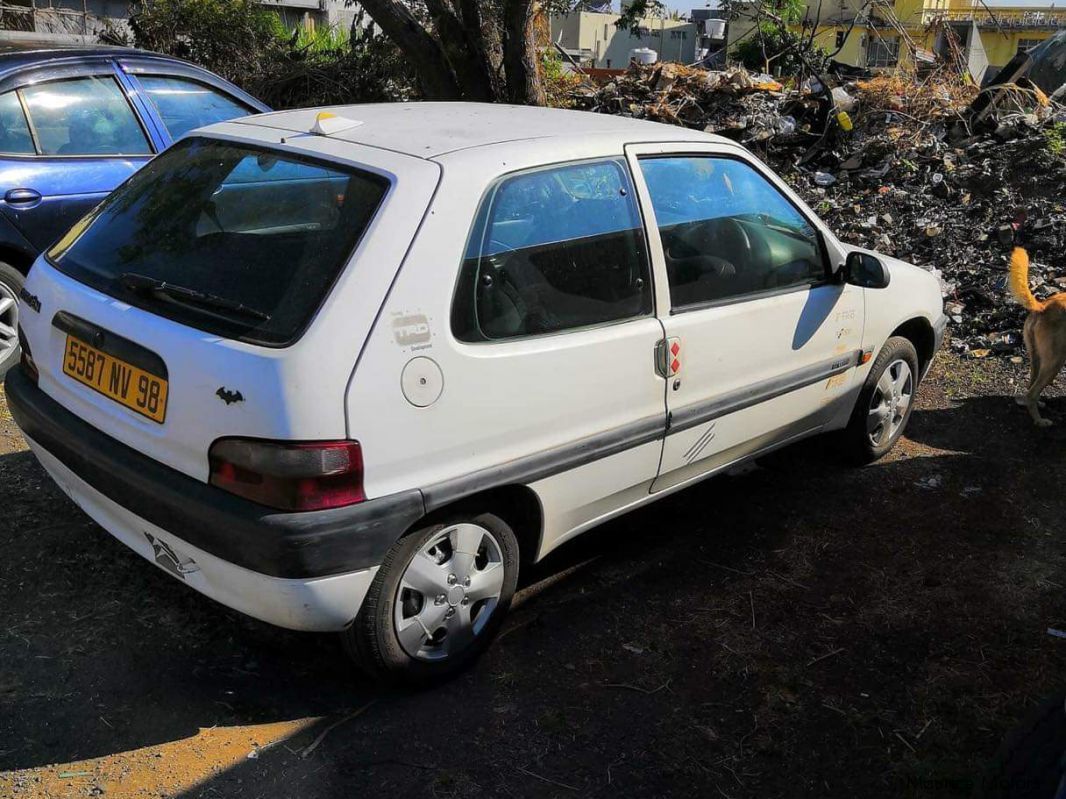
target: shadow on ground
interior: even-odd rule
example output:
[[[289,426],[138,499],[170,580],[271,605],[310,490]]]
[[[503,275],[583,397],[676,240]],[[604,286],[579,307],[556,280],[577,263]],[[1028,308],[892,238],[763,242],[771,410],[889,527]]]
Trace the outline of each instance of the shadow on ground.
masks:
[[[325,795],[390,791],[403,795],[611,795],[964,796],[1001,735],[1032,701],[1052,692],[1066,665],[1066,645],[1046,635],[1047,626],[1066,626],[1060,521],[1066,508],[1062,451],[1066,429],[1041,436],[1006,395],[961,400],[934,388],[913,417],[909,440],[885,462],[861,469],[842,468],[822,438],[776,453],[750,474],[713,480],[603,526],[534,568],[500,640],[471,672],[434,691],[412,694],[379,692],[349,668],[333,638],[280,631],[225,610],[150,567],[89,522],[48,480],[25,452],[0,457],[5,513],[0,520],[0,649],[0,771],[81,760],[190,737],[200,729],[323,717],[297,736],[190,789],[183,796]],[[363,714],[331,728],[308,758],[298,754],[332,724],[371,702]]]

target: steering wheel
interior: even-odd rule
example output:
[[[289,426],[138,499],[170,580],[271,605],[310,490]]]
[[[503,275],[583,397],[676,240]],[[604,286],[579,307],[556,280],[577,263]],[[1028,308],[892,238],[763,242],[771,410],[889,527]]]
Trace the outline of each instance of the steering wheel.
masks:
[[[717,229],[715,233],[716,244],[720,247],[720,251],[729,255],[729,260],[734,263],[739,277],[749,274],[753,263],[753,247],[751,239],[747,231],[738,221],[731,217],[723,217],[718,220]]]

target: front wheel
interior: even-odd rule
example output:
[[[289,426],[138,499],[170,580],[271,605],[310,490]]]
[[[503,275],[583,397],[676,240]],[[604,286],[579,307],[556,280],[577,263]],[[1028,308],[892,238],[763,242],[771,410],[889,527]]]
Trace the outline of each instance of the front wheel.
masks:
[[[891,337],[886,342],[869,372],[848,425],[842,433],[843,444],[849,457],[859,463],[868,463],[877,460],[889,452],[902,434],[913,411],[919,377],[918,357],[913,344],[904,337]]]
[[[466,667],[487,648],[507,612],[517,584],[520,549],[513,531],[502,519],[488,513],[424,527],[400,539],[387,554],[351,627],[342,634],[345,646],[360,667],[382,682],[425,684],[447,679]]]

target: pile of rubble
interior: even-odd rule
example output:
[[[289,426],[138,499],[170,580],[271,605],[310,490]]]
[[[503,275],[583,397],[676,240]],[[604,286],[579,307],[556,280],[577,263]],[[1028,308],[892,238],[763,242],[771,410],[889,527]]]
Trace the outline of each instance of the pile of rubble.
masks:
[[[1013,241],[1012,221],[1025,209],[1024,242],[1031,254],[1033,291],[1040,298],[1066,287],[1066,112],[1040,95],[1003,105],[997,117],[974,126],[964,112],[979,91],[953,75],[930,76],[920,82],[907,77],[885,76],[851,82],[830,91],[814,79],[792,90],[766,75],[751,75],[740,67],[716,73],[667,64],[654,67],[635,66],[609,84],[579,88],[573,99],[578,108],[683,125],[727,136],[748,145],[790,183],[843,240],[921,265],[939,276],[952,322],[952,346],[977,358],[997,353],[1019,356],[1023,313],[1006,295],[1006,266]]]

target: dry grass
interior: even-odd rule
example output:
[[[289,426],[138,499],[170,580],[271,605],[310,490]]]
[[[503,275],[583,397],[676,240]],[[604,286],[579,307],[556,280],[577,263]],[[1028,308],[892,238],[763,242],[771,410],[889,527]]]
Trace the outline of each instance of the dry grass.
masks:
[[[910,75],[898,73],[882,75],[855,83],[864,111],[892,111],[905,114],[925,123],[955,115],[971,103],[978,93],[977,87],[959,76],[946,72],[938,72],[921,81]]]

